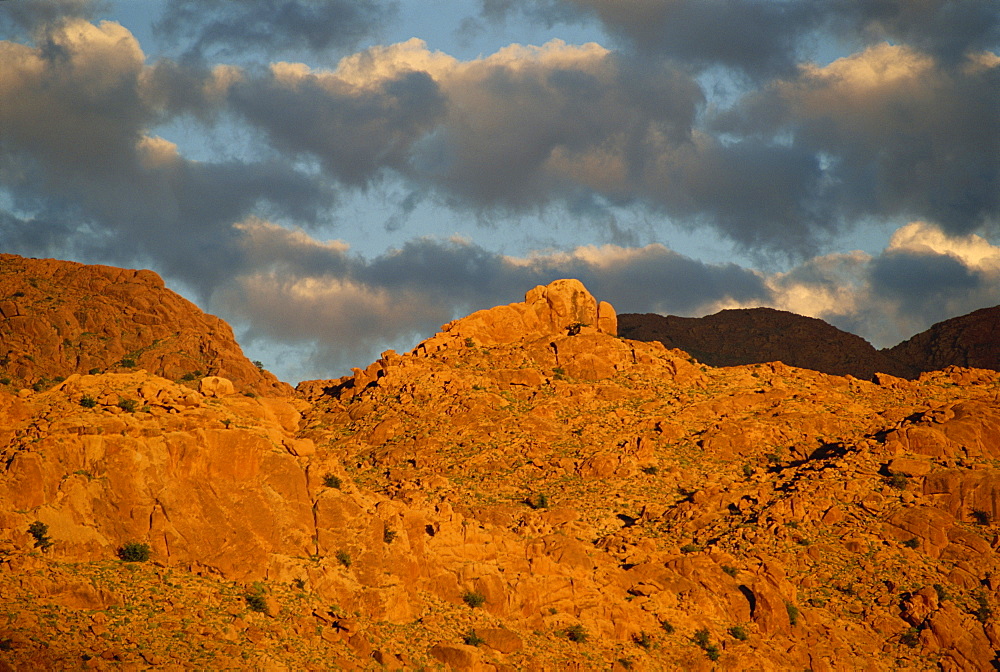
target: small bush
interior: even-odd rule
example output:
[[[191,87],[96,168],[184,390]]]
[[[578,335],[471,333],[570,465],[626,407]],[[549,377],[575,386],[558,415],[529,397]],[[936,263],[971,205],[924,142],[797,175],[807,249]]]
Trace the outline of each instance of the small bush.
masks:
[[[654,475],[658,474],[658,466],[645,466],[641,468],[642,472],[647,475]]]
[[[465,340],[465,347],[470,348],[474,348],[476,344],[475,343],[474,339],[468,336]]]
[[[894,474],[888,477],[886,481],[889,486],[896,489],[902,490],[906,489],[909,483],[908,477],[902,474]]]
[[[738,573],[738,569],[732,566],[726,565],[721,566],[722,571],[731,577],[735,578]]]
[[[734,626],[728,629],[728,633],[737,640],[744,641],[748,639],[748,635],[745,629],[741,626]]]
[[[525,502],[529,507],[536,510],[541,509],[547,509],[549,506],[548,496],[543,493],[537,493],[527,498]]]
[[[83,396],[79,402],[81,407],[88,408],[94,408],[97,404],[96,400],[92,397],[88,396]]]
[[[582,329],[589,326],[587,323],[579,322],[572,324],[567,327],[567,332],[569,336],[574,336],[579,334]]]
[[[88,373],[90,374],[88,375],[96,375],[101,373],[101,369],[97,367],[96,367],[89,369]]]
[[[919,539],[915,537],[902,542],[902,545],[908,548],[917,549],[920,545]]]
[[[466,591],[462,596],[464,603],[473,608],[478,608],[485,604],[486,598],[483,594],[475,591]]]
[[[117,406],[124,411],[130,413],[135,413],[137,403],[134,399],[119,398]]]
[[[755,472],[754,468],[749,464],[744,464],[742,467],[742,473],[745,478],[750,478]]]
[[[702,549],[696,544],[692,543],[688,543],[680,547],[680,551],[685,554],[697,552]]]
[[[251,363],[259,370],[257,371],[263,372],[265,369],[264,365],[261,361],[257,360],[255,360]]]
[[[979,509],[975,509],[970,512],[970,514],[973,520],[979,525],[986,526],[990,524],[991,520],[991,514],[985,510]]]
[[[693,641],[702,648],[705,648],[710,643],[710,634],[707,628],[700,628],[693,633]]]
[[[12,381],[9,377],[3,376],[5,377],[0,377],[0,384],[5,385],[10,385]]]
[[[945,587],[940,584],[933,584],[933,587],[936,591],[939,602],[944,601],[950,599],[950,595],[947,591]]]
[[[120,361],[120,366],[123,368],[136,368],[136,361],[131,358],[125,358]]]
[[[800,613],[798,608],[790,602],[786,602],[785,604],[790,623],[793,626],[797,625]]]
[[[262,612],[266,611],[266,601],[262,590],[257,589],[253,592],[248,592],[243,595],[249,609],[256,612]]]
[[[52,544],[51,539],[47,536],[48,532],[48,528],[47,524],[37,520],[29,525],[28,532],[35,539],[34,546],[43,550],[49,548]]]
[[[474,630],[470,630],[463,638],[463,642],[467,645],[472,646],[480,646],[485,643],[485,640],[480,637]]]
[[[675,630],[674,625],[668,621],[664,620],[660,622],[661,627],[666,634],[672,634]]]
[[[900,636],[900,643],[908,647],[913,648],[917,646],[919,642],[919,629],[916,627],[911,627]]]
[[[337,560],[340,564],[346,568],[352,567],[352,560],[350,554],[345,550],[341,549],[336,552],[335,556]]]
[[[993,614],[992,609],[989,607],[986,595],[983,591],[977,590],[973,596],[977,606],[972,613],[980,623],[986,624]]]
[[[397,532],[389,527],[385,527],[383,531],[383,540],[385,544],[391,544],[397,536]]]
[[[323,478],[323,486],[340,490],[342,486],[342,480],[337,476],[331,473],[326,473]]]
[[[653,639],[647,632],[641,632],[636,635],[633,635],[633,642],[638,646],[644,649],[648,649],[652,648],[653,644]]]
[[[183,375],[180,379],[181,381],[186,382],[194,381],[196,379],[196,375],[192,372],[188,372]]]
[[[584,626],[580,624],[570,626],[566,630],[566,635],[569,640],[578,643],[583,643],[589,638],[589,634]]]
[[[720,652],[718,646],[712,644],[708,644],[704,649],[709,660],[713,661],[717,661],[720,656]]]
[[[117,554],[122,561],[129,562],[144,562],[149,560],[151,552],[150,545],[138,542],[128,542],[118,549]]]

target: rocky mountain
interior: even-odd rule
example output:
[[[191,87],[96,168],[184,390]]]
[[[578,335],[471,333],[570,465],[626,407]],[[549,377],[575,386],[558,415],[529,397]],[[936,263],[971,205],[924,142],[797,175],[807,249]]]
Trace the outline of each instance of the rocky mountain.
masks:
[[[385,352],[378,361],[341,379],[304,382],[289,396],[246,396],[218,375],[192,383],[133,369],[71,375],[48,390],[0,385],[0,669],[186,669],[727,670],[990,669],[1000,648],[1000,540],[996,523],[1000,510],[1000,373],[954,366],[910,381],[880,373],[870,382],[772,363],[712,368],[677,349],[616,336],[616,313],[574,280],[529,290],[523,302],[479,312],[451,323],[408,353]]]
[[[914,379],[920,371],[927,370],[894,356],[892,351],[879,351],[861,337],[843,331],[821,320],[771,308],[728,309],[702,318],[692,318],[651,314],[623,314],[619,316],[620,332],[623,337],[645,341],[659,341],[668,347],[686,351],[703,363],[713,366],[731,366],[778,361],[793,366],[835,375],[849,375],[868,380],[877,372]]]
[[[935,324],[929,329],[883,352],[887,355],[919,371],[934,371],[950,365],[1000,370],[1000,336],[997,331],[1000,324],[1000,306],[980,310]]]
[[[204,313],[187,300],[165,288],[162,279],[152,272],[53,260],[31,259],[0,253],[0,377],[11,385],[45,387],[74,373],[122,372],[139,368],[170,379],[197,378],[207,375],[225,376],[243,391],[289,394],[290,388],[245,359],[229,325],[216,317]]]

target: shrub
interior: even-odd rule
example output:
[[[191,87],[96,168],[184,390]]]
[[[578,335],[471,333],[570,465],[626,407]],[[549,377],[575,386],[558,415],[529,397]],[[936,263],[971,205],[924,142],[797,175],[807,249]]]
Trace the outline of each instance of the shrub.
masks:
[[[919,539],[915,537],[902,542],[902,545],[908,548],[917,549],[920,545]]]
[[[908,485],[909,481],[908,477],[902,474],[892,474],[886,481],[889,486],[903,491]]]
[[[700,628],[694,632],[693,639],[696,644],[702,648],[708,646],[710,639],[710,634],[707,628]]]
[[[738,575],[738,569],[732,566],[727,565],[723,565],[721,568],[723,572],[730,576],[734,578]]]
[[[566,635],[569,640],[578,643],[583,643],[589,638],[589,634],[584,626],[580,624],[575,624],[566,629]]]
[[[463,601],[470,607],[475,608],[481,607],[486,601],[486,597],[481,593],[474,591],[466,591],[462,596]]]
[[[531,509],[545,509],[549,507],[549,502],[547,496],[543,493],[538,493],[527,498],[525,502]]]
[[[137,542],[128,542],[118,549],[117,554],[122,561],[129,562],[144,562],[150,559],[151,550],[148,544]]]
[[[88,375],[96,375],[101,373],[101,369],[97,367],[96,367],[89,369],[88,373],[90,374]]]
[[[117,406],[124,411],[130,413],[135,413],[137,403],[134,399],[119,398]]]
[[[48,532],[48,528],[47,524],[37,520],[29,525],[28,530],[29,534],[35,539],[34,546],[44,550],[48,548],[52,545],[51,539],[47,536]]]
[[[900,643],[911,648],[913,648],[917,646],[919,642],[919,629],[916,627],[911,627],[900,636]]]
[[[989,512],[981,509],[974,509],[969,513],[973,519],[977,524],[985,526],[989,525],[991,521],[991,516]]]
[[[797,625],[800,613],[798,608],[790,602],[786,602],[785,604],[790,623],[793,626]]]
[[[977,590],[973,596],[977,606],[972,613],[980,623],[986,624],[992,615],[992,609],[989,607],[986,595],[983,591]]]
[[[728,629],[728,633],[737,640],[744,641],[748,639],[748,635],[745,629],[741,626],[734,626]]]
[[[473,338],[469,337],[468,336],[465,340],[465,347],[470,348],[474,348],[475,346],[475,342]]]
[[[709,660],[713,661],[717,661],[720,656],[720,652],[718,647],[713,644],[708,644],[704,649]]]
[[[641,468],[642,472],[647,475],[656,475],[658,472],[658,466],[645,466]]]
[[[383,540],[385,544],[391,544],[397,536],[397,532],[389,527],[385,527],[383,531]]]
[[[131,358],[125,358],[120,361],[120,366],[123,368],[136,368],[136,361]]]
[[[645,632],[641,632],[638,634],[633,636],[633,642],[640,647],[649,650],[653,645],[653,641],[651,636]]]
[[[255,359],[252,363],[258,370],[259,371],[263,372],[265,369],[264,364],[260,361]]]
[[[945,587],[940,584],[933,584],[933,588],[934,588],[937,594],[939,601],[944,601],[950,599],[950,595],[945,588]]]
[[[675,628],[671,622],[664,620],[659,623],[666,634],[672,634],[675,630]]]
[[[742,473],[745,478],[750,478],[754,473],[754,468],[749,464],[744,464],[742,467]]]
[[[3,376],[5,377],[0,377],[0,384],[5,385],[10,385],[12,381],[9,377]]]
[[[88,396],[83,396],[79,402],[81,407],[88,408],[94,408],[97,404],[96,400],[92,397]]]
[[[254,591],[245,593],[244,598],[250,610],[257,612],[262,612],[266,611],[266,601],[263,592],[263,590],[258,588]]]
[[[340,490],[342,486],[342,480],[337,476],[331,473],[326,473],[323,478],[323,486]]]
[[[345,550],[341,549],[336,552],[335,556],[337,560],[340,564],[346,568],[352,567],[352,560],[350,554]]]
[[[471,630],[464,636],[463,641],[466,645],[475,646],[480,646],[486,642],[473,630]]]
[[[680,547],[680,551],[685,554],[697,552],[701,550],[697,544],[692,543],[688,543]]]

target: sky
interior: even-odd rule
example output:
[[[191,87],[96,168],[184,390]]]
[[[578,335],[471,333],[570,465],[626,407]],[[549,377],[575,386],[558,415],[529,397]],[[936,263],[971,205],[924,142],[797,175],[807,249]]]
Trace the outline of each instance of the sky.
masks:
[[[619,311],[701,316],[729,308],[767,306],[820,318],[887,348],[938,322],[1000,301],[1000,4],[993,0],[246,0],[0,0],[0,252],[156,270],[171,288],[231,323],[245,352],[287,381],[335,377],[372,362],[383,350],[407,351],[449,321],[479,309],[519,301],[535,285],[573,276]]]

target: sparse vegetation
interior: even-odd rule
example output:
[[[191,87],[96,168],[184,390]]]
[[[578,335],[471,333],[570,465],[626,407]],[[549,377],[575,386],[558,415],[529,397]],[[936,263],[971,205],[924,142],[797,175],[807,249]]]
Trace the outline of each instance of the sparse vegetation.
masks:
[[[117,403],[117,407],[124,411],[128,413],[135,413],[137,404],[136,400],[124,398],[120,397]]]
[[[48,525],[40,521],[36,520],[29,525],[28,530],[29,534],[34,538],[34,546],[43,550],[47,549],[52,545],[52,541],[48,536]]]
[[[131,358],[124,358],[119,362],[119,366],[123,368],[136,368],[136,363],[135,359]]]
[[[648,465],[650,466],[645,466],[641,468],[642,473],[649,475],[654,475],[658,474],[659,470],[657,466],[653,465]]]
[[[350,568],[352,565],[352,559],[348,551],[341,549],[336,552],[335,557],[340,564],[346,568]]]
[[[661,627],[666,634],[670,634],[674,633],[675,629],[674,625],[670,622],[666,620],[661,620],[660,623]]]
[[[974,522],[979,525],[986,526],[990,525],[991,521],[991,515],[989,512],[982,509],[973,509],[970,514]]]
[[[463,642],[467,645],[472,646],[480,646],[484,644],[485,640],[480,637],[474,630],[470,630],[463,638]]]
[[[93,408],[97,405],[97,401],[92,397],[88,395],[86,395],[81,398],[79,403],[81,407],[88,408]]]
[[[798,622],[800,614],[799,610],[796,605],[790,602],[785,602],[786,611],[789,619],[790,625],[796,626]]]
[[[731,636],[740,641],[744,641],[748,639],[748,634],[745,629],[741,626],[734,626],[729,628],[728,632]]]
[[[466,591],[462,596],[463,602],[470,607],[475,608],[483,606],[486,601],[486,597],[482,593],[475,591]]]
[[[919,539],[915,537],[909,539],[902,542],[902,545],[908,548],[913,549],[917,549],[920,545]]]
[[[581,624],[575,624],[566,628],[565,632],[568,639],[576,643],[581,643],[586,642],[589,638],[589,634],[585,627]]]
[[[264,594],[263,587],[258,585],[253,590],[249,591],[244,594],[244,599],[249,609],[256,612],[265,612],[267,608],[266,598]]]
[[[342,482],[341,478],[332,473],[328,473],[323,476],[323,485],[326,487],[340,490],[342,486]]]
[[[125,562],[145,562],[149,560],[151,553],[151,549],[149,545],[145,543],[131,541],[126,543],[117,550],[117,554],[120,559]]]
[[[648,650],[652,648],[653,644],[653,639],[648,633],[641,631],[640,633],[633,635],[633,642],[640,647]]]
[[[728,565],[722,565],[721,567],[722,571],[731,577],[735,578],[738,573],[738,569],[732,566]]]
[[[387,544],[391,544],[395,539],[398,533],[393,529],[386,526],[383,530],[383,542]]]
[[[680,552],[687,554],[697,552],[701,550],[700,546],[694,543],[687,543],[680,547]]]
[[[919,629],[916,627],[911,627],[900,635],[900,643],[910,648],[916,647],[919,643]]]
[[[886,479],[887,484],[894,489],[905,490],[909,483],[909,478],[902,474],[893,474]]]
[[[547,495],[544,493],[536,493],[525,499],[525,503],[532,509],[547,509],[549,506],[549,501]]]
[[[694,632],[692,639],[698,646],[704,650],[709,660],[714,661],[718,660],[720,653],[718,647],[710,642],[710,634],[707,628],[700,628]]]

